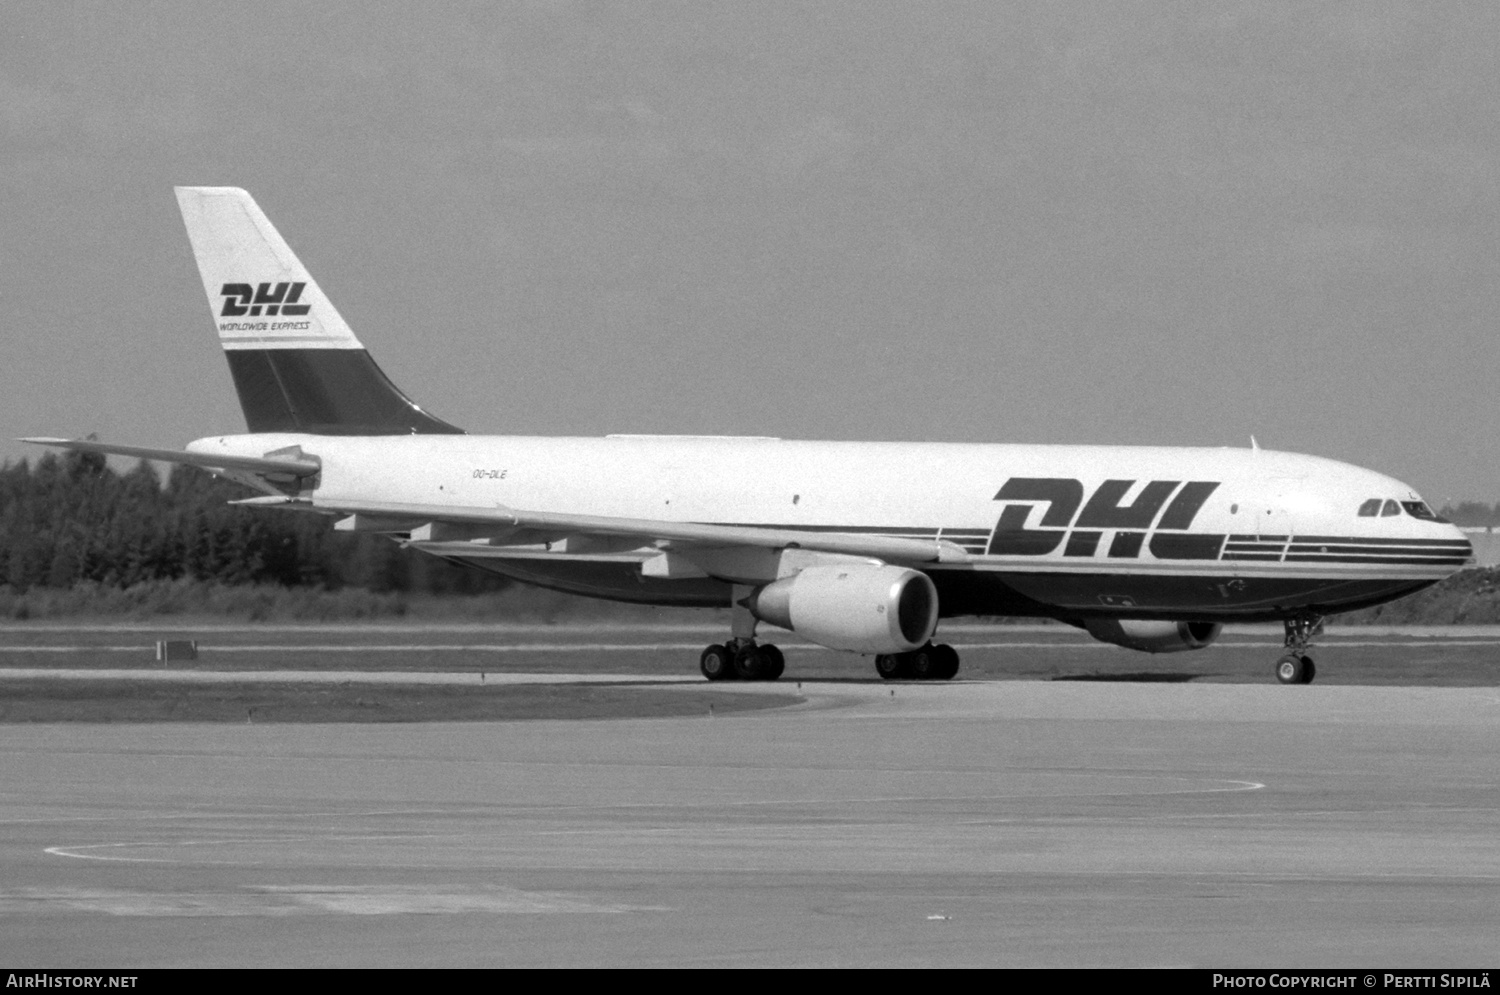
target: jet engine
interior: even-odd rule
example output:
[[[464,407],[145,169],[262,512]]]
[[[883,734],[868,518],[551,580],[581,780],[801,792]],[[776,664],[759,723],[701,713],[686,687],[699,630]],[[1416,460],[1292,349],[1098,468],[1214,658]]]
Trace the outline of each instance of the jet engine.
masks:
[[[1222,630],[1221,623],[1101,619],[1088,619],[1082,625],[1096,640],[1150,653],[1162,653],[1201,649],[1216,641]]]
[[[925,574],[911,569],[887,565],[858,563],[843,565],[813,566],[760,588],[744,603],[758,619],[796,632],[814,642],[830,648],[869,654],[897,654],[927,644],[938,622],[938,597],[933,583]]]

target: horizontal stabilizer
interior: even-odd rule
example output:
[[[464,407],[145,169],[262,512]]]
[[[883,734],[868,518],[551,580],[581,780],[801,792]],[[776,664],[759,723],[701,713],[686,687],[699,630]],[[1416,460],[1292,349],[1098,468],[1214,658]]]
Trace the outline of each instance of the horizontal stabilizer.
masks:
[[[81,452],[132,457],[216,469],[241,470],[259,474],[275,474],[296,477],[308,477],[318,474],[320,465],[310,460],[298,460],[236,456],[108,444],[91,441],[41,437],[32,437],[17,440],[28,443]]]

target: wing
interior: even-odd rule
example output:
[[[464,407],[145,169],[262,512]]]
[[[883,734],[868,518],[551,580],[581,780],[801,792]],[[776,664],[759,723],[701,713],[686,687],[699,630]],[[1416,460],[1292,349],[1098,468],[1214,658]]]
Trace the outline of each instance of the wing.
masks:
[[[493,508],[365,502],[317,502],[314,509],[368,517],[372,531],[409,531],[431,522],[470,527],[494,541],[536,542],[539,536],[579,535],[633,537],[645,542],[658,541],[703,546],[795,549],[852,555],[901,562],[963,562],[969,557],[964,549],[951,542],[844,532],[640,519]],[[246,502],[263,505],[296,503],[270,497]]]
[[[267,492],[268,496],[241,500],[235,504],[352,515],[355,519],[349,529],[407,533],[431,524],[458,526],[476,538],[486,538],[496,545],[536,543],[572,535],[637,538],[644,544],[803,550],[876,558],[889,562],[966,562],[968,553],[953,542],[838,531],[641,519],[479,507],[404,504],[368,501],[326,501],[292,497],[263,481],[316,476],[321,465],[299,452],[253,457],[159,449],[53,438],[24,438],[24,442],[82,452],[128,456],[197,466],[220,472]]]

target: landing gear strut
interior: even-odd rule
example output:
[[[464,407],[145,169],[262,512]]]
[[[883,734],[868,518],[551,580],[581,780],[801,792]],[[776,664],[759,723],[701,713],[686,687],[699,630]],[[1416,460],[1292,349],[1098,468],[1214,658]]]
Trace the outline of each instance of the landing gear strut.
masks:
[[[907,653],[881,655],[876,657],[876,670],[883,679],[911,678],[921,680],[948,680],[955,676],[959,668],[960,662],[958,653],[948,644],[929,644]]]
[[[754,637],[757,621],[747,608],[739,604],[741,589],[736,585],[732,619],[732,637],[724,644],[714,644],[707,647],[700,656],[700,670],[709,681],[736,680],[777,680],[785,671],[785,660],[782,651],[772,644],[758,644]]]
[[[1276,663],[1276,679],[1283,684],[1311,684],[1315,676],[1316,668],[1313,659],[1305,653],[1312,640],[1323,632],[1322,616],[1310,615],[1286,620],[1284,644],[1287,651]]]

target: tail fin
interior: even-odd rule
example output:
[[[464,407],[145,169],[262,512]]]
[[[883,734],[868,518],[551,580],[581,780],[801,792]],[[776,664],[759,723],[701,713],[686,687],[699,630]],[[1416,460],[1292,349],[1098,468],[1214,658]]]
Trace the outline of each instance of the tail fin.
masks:
[[[338,435],[449,434],[463,431],[422,411],[386,377],[249,194],[235,187],[178,187],[176,194],[250,432],[289,432]]]

